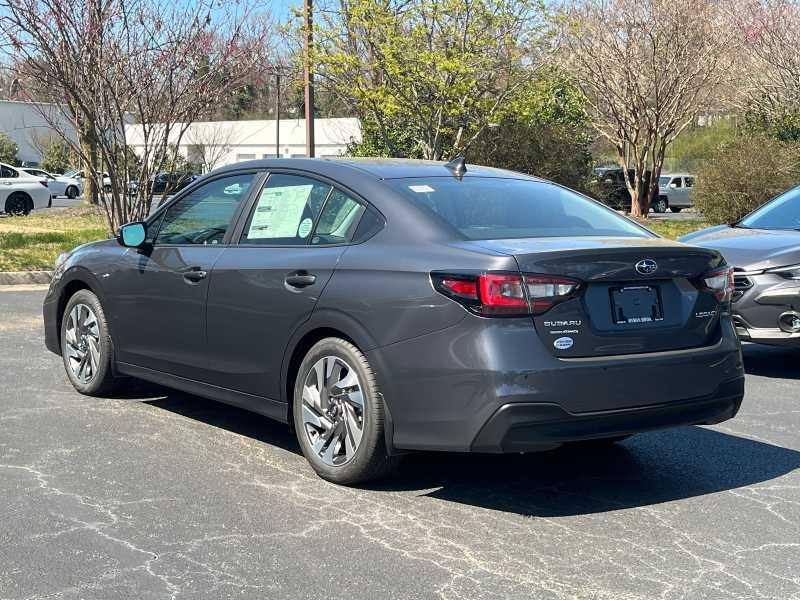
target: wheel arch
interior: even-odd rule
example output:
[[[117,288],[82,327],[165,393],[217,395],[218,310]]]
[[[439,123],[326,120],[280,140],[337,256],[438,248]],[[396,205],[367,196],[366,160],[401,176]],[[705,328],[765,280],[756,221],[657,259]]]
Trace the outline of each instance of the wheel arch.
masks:
[[[59,350],[61,350],[61,343],[60,334],[65,310],[70,298],[76,293],[81,290],[88,290],[100,299],[101,305],[105,305],[102,293],[100,291],[100,287],[91,274],[84,269],[76,268],[64,276],[68,278],[61,284],[61,288],[59,292],[56,313],[56,323],[58,335],[58,340]],[[108,326],[111,327],[109,322]]]

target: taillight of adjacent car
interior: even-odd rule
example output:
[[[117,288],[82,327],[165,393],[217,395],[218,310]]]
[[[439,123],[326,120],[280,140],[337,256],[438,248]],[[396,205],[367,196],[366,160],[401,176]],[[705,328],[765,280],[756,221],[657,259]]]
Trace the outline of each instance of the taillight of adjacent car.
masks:
[[[539,274],[482,273],[477,275],[441,273],[433,272],[431,278],[435,289],[444,295],[459,302],[472,312],[484,316],[521,316],[542,314],[557,304],[574,296],[580,286],[580,281],[564,277]]]

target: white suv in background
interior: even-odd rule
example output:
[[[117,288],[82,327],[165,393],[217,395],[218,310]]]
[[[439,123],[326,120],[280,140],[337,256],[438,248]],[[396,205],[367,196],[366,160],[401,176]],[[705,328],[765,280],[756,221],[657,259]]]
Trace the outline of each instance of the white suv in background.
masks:
[[[34,209],[45,208],[49,206],[51,201],[51,192],[49,188],[47,179],[31,175],[10,165],[0,163],[0,210],[8,214],[17,215],[27,215]]]
[[[689,174],[681,173],[662,173],[659,179],[659,191],[658,196],[653,203],[653,210],[658,213],[662,213],[669,209],[673,212],[678,213],[684,208],[692,207],[691,192],[694,185],[695,177]]]

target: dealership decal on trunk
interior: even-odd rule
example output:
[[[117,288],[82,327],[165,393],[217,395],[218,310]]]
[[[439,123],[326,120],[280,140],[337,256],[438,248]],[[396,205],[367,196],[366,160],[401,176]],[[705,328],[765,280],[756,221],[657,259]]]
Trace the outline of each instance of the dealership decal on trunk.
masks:
[[[554,341],[554,348],[561,350],[565,350],[569,349],[573,346],[574,342],[573,338],[569,337],[560,337]]]

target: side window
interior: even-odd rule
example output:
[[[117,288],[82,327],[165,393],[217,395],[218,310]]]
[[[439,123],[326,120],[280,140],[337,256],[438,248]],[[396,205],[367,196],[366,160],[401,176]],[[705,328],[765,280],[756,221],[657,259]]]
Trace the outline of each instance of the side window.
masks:
[[[332,189],[330,185],[302,176],[283,174],[273,174],[268,179],[262,190],[240,240],[241,244],[282,245],[306,245],[325,202]]]
[[[19,176],[18,172],[10,167],[4,166],[0,166],[0,177],[5,178],[15,178]]]
[[[679,177],[675,177],[677,178],[673,178],[671,183],[675,185],[675,187],[680,188],[682,187],[682,179]]]
[[[247,196],[255,174],[238,174],[214,180],[198,188],[169,207],[164,215],[161,226],[155,241],[156,245],[163,244],[217,244],[222,242],[238,205]]]
[[[321,214],[313,237],[311,241],[312,245],[334,244],[350,242],[357,227],[364,210],[364,206],[341,191],[334,189],[328,199]]]

